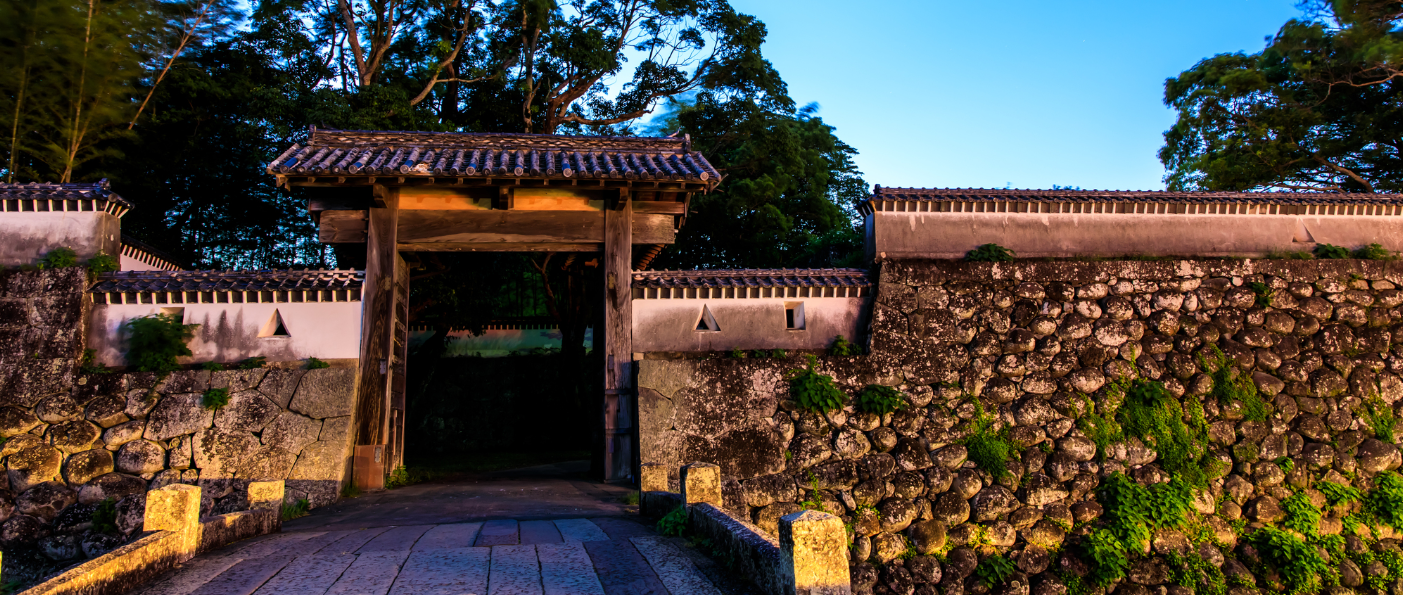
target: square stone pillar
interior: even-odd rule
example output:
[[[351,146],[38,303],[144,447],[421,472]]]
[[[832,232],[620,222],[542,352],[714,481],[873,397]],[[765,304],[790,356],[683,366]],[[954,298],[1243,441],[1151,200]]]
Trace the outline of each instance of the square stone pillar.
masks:
[[[283,480],[251,482],[248,488],[249,503],[252,510],[269,509],[280,512],[284,499],[284,488],[285,484]]]
[[[842,520],[833,515],[817,511],[806,510],[781,517],[778,529],[781,552],[779,582],[784,592],[799,595],[852,595],[848,562],[847,537]]]
[[[642,463],[640,473],[640,492],[660,491],[662,492],[669,491],[667,467],[660,463]]]
[[[702,503],[710,503],[719,508],[723,506],[720,478],[720,467],[714,464],[699,462],[694,462],[680,468],[680,476],[683,504],[687,506]]]
[[[148,531],[170,531],[180,535],[177,559],[182,562],[193,558],[200,543],[201,527],[199,518],[201,499],[201,489],[196,486],[181,484],[173,484],[147,493],[143,530]]]

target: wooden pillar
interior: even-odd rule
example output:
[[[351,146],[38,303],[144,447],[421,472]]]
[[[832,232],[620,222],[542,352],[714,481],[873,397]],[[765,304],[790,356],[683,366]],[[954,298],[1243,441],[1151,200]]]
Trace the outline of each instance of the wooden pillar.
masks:
[[[617,199],[605,212],[604,271],[605,278],[604,349],[605,366],[604,395],[604,480],[626,480],[633,475],[633,369],[631,335],[631,289],[632,205],[628,189],[620,189]]]
[[[359,379],[355,415],[357,445],[385,445],[390,435],[390,389],[395,310],[395,284],[399,259],[396,248],[398,217],[398,189],[375,186],[375,207],[369,210],[365,280],[362,292],[362,324]],[[390,470],[392,456],[380,456],[378,461],[358,459],[367,457],[376,449],[357,449],[357,468],[377,468],[383,482],[383,474]],[[373,483],[357,487],[372,489],[383,487]]]

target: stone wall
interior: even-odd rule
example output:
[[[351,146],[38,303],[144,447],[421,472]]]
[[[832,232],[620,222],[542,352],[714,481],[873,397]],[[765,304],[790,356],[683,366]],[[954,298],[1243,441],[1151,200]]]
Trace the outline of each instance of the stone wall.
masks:
[[[85,373],[77,360],[83,349],[86,272],[78,268],[53,271],[0,271],[0,439],[0,457],[8,475],[0,487],[0,544],[5,554],[2,580],[32,581],[76,560],[102,554],[140,534],[146,492],[178,482],[202,487],[201,515],[209,516],[247,509],[247,484],[255,480],[286,480],[286,500],[308,499],[313,507],[335,502],[347,472],[356,371],[353,366],[309,370],[272,364],[266,369],[215,371],[181,371],[162,376],[151,373]],[[103,533],[93,530],[94,511],[109,497],[116,505],[116,532]],[[218,387],[229,391],[229,403],[215,411],[203,407],[203,392]]]
[[[1314,528],[1321,536],[1338,535],[1359,505],[1327,507],[1322,481],[1371,491],[1379,474],[1396,470],[1403,458],[1363,412],[1403,418],[1403,266],[1389,261],[1221,261],[964,263],[943,261],[888,261],[882,264],[867,356],[822,358],[818,366],[850,397],[871,383],[899,388],[907,408],[885,415],[858,412],[852,405],[826,415],[801,411],[789,397],[786,373],[804,364],[799,358],[643,360],[639,367],[641,459],[676,469],[679,463],[702,460],[722,465],[725,507],[772,532],[781,516],[800,510],[805,501],[841,515],[853,530],[851,569],[855,592],[956,595],[991,591],[973,572],[983,560],[998,555],[1017,565],[1008,581],[991,589],[1011,595],[1081,593],[1192,593],[1174,582],[1193,560],[1216,585],[1239,593],[1283,589],[1284,574],[1258,546],[1254,531],[1283,525],[1285,500],[1299,494],[1324,516]],[[1201,411],[1206,485],[1195,491],[1186,529],[1158,531],[1131,560],[1126,577],[1100,589],[1087,575],[1096,563],[1085,555],[1087,536],[1106,526],[1107,503],[1098,489],[1118,473],[1146,487],[1172,481],[1164,458],[1138,437],[1097,444],[1088,434],[1089,409],[1114,419],[1127,383],[1136,378],[1161,384],[1187,412]],[[1345,559],[1326,558],[1337,595],[1399,580],[1379,559],[1400,553],[1393,528],[1384,525],[1345,533]],[[1221,401],[1200,357],[1215,358],[1214,346],[1227,357],[1234,376],[1250,380],[1267,406],[1265,420],[1248,420],[1241,402]],[[977,407],[984,408],[1015,451],[998,478],[971,460],[965,440],[974,430]]]

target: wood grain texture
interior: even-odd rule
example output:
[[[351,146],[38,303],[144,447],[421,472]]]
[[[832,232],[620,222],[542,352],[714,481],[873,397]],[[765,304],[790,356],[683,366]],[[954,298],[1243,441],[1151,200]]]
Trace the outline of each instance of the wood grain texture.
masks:
[[[472,243],[577,243],[604,242],[604,214],[599,211],[526,211],[504,210],[476,211],[405,211],[399,214],[398,242],[404,244]],[[665,214],[637,214],[632,217],[632,241],[641,244],[672,244],[675,240],[673,217]]]
[[[364,210],[327,210],[320,212],[319,221],[319,240],[323,243],[357,243],[366,241],[368,226],[368,212]]]
[[[397,254],[395,247],[398,213],[398,198],[395,189],[387,189],[382,198],[387,207],[370,210],[369,217],[365,282],[362,290],[363,326],[362,330],[360,366],[356,412],[356,445],[384,444],[388,420],[386,407],[387,394],[388,360],[393,320],[394,283]]]
[[[598,252],[602,250],[602,243],[463,243],[446,242],[442,243],[399,243],[399,251],[404,252],[422,251],[441,252]]]
[[[633,226],[628,223],[635,219],[627,189],[619,189],[618,209],[605,211],[604,273],[605,277],[605,311],[604,315],[605,355],[604,435],[605,443],[604,471],[606,480],[623,479],[632,474],[631,424],[629,420],[629,397],[632,388],[631,297]]]

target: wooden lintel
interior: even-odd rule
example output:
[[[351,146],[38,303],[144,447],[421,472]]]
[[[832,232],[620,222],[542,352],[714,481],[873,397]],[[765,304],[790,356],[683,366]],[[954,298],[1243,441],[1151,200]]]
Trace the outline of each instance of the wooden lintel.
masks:
[[[686,210],[686,204],[681,202],[667,201],[643,201],[635,200],[633,203],[634,212],[646,214],[685,214]]]
[[[441,252],[598,252],[602,250],[603,243],[566,243],[552,242],[530,243],[460,243],[446,242],[433,244],[413,243],[402,243],[398,245],[398,250],[402,252],[426,251]]]
[[[604,214],[600,211],[549,211],[503,210],[450,211],[404,210],[399,213],[398,241],[402,244],[409,243],[431,245],[450,243],[559,243],[602,242],[604,238]],[[675,242],[675,228],[672,214],[638,213],[632,215],[632,236],[640,244],[671,244]]]

